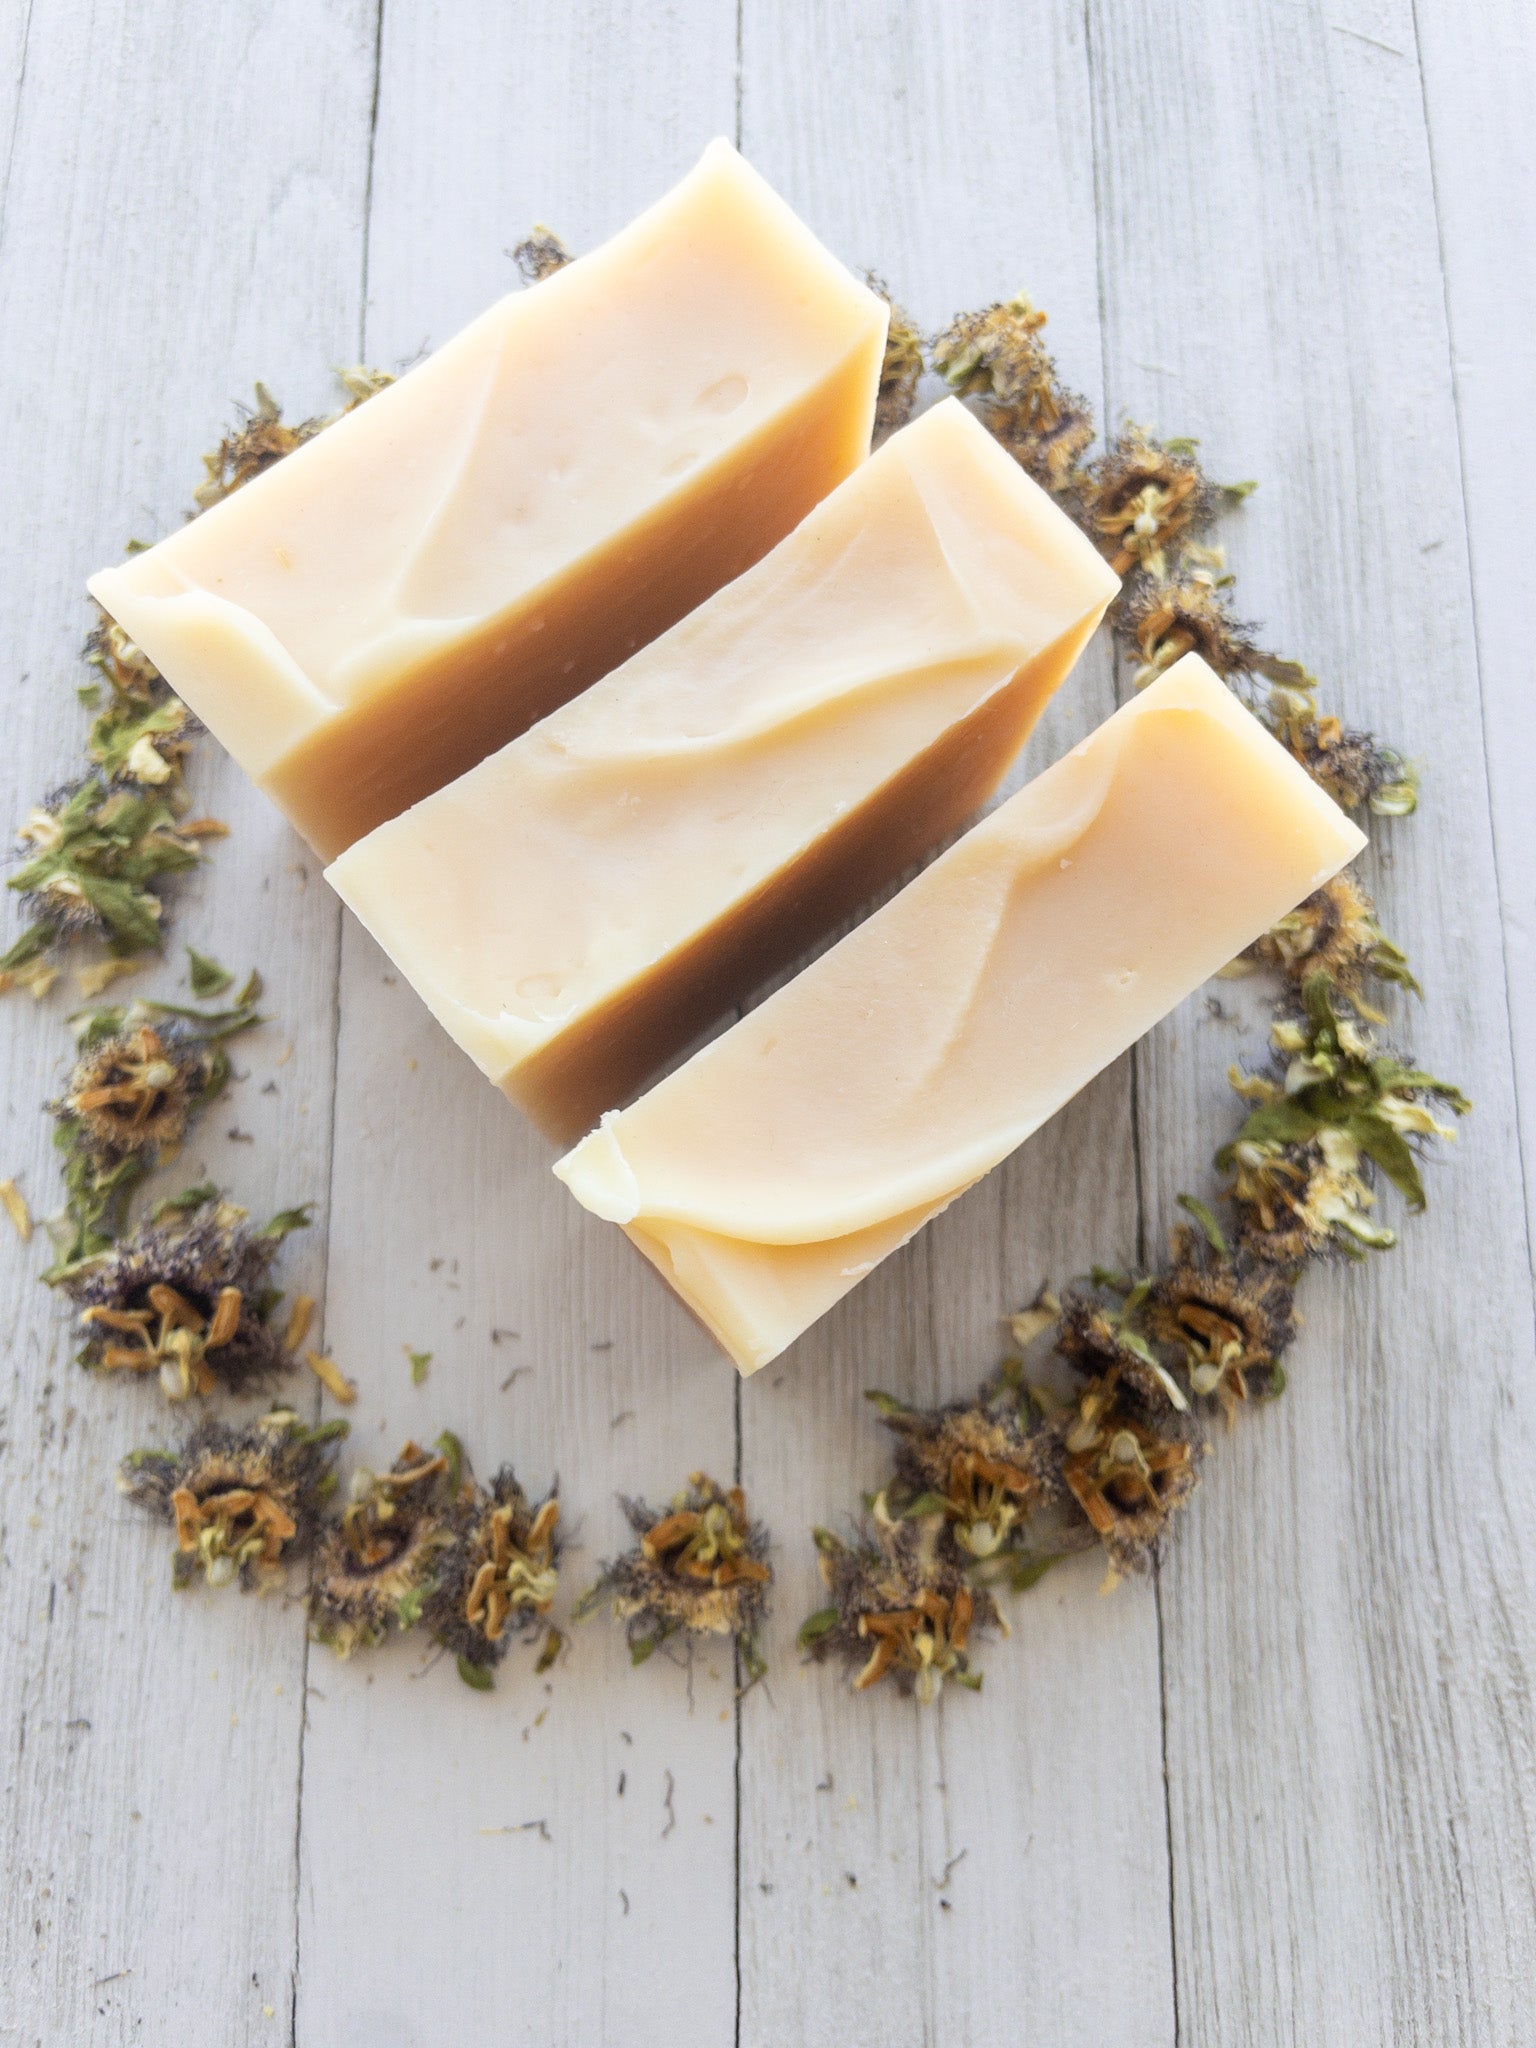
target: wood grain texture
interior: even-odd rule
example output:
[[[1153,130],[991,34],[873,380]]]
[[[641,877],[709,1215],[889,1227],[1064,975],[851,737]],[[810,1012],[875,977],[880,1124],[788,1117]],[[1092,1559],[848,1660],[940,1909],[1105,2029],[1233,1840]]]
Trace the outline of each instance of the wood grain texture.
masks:
[[[925,1712],[798,1666],[793,1627],[820,1598],[807,1526],[848,1510],[885,1465],[865,1386],[933,1400],[970,1387],[998,1356],[998,1314],[1091,1260],[1154,1245],[1233,1115],[1222,1073],[1244,1044],[1233,994],[1188,1005],[1136,1057],[1118,1067],[770,1370],[742,1388],[624,1244],[552,1183],[546,1149],[500,1104],[330,896],[276,815],[205,745],[197,789],[238,835],[182,896],[177,935],[265,972],[274,1024],[240,1046],[238,1088],[189,1149],[177,1178],[214,1172],[256,1211],[330,1189],[329,1218],[285,1260],[294,1284],[329,1288],[326,1341],[360,1385],[351,1460],[374,1462],[445,1425],[537,1486],[562,1475],[573,1595],[625,1536],[613,1494],[737,1465],[779,1540],[770,1679],[737,1706],[728,1661],[630,1671],[616,1630],[594,1619],[544,1680],[515,1651],[489,1699],[404,1648],[346,1665],[305,1645],[294,1608],[168,1592],[165,1542],[111,1494],[117,1457],[170,1426],[149,1391],[86,1382],[30,1253],[0,1231],[10,1316],[0,1377],[0,2043],[255,2042],[863,2048],[1141,2040],[1229,2048],[1419,2041],[1525,2048],[1536,1947],[1532,1303],[1517,1110],[1536,1154],[1533,988],[1522,545],[1531,259],[1530,21],[1517,0],[1304,0],[1283,10],[1072,0],[917,9],[901,0],[582,0],[265,0],[261,6],[0,0],[0,469],[17,507],[0,637],[11,722],[0,775],[13,815],[66,772],[82,724],[70,699],[88,570],[179,518],[211,430],[258,375],[300,412],[328,403],[327,364],[411,360],[513,282],[507,251],[537,217],[586,248],[666,187],[714,133],[730,133],[848,263],[879,269],[924,325],[1024,285],[1047,308],[1062,369],[1098,403],[1201,438],[1214,472],[1264,481],[1228,534],[1245,609],[1320,671],[1328,698],[1425,761],[1422,815],[1377,828],[1368,877],[1427,985],[1410,1037],[1478,1106],[1397,1255],[1311,1281],[1290,1394],[1222,1444],[1161,1579],[1101,1602],[1087,1561],[1013,1605],[1014,1638],[985,1650],[986,1689]],[[56,1084],[68,989],[3,1010],[5,1173],[45,1210],[55,1181],[37,1101]],[[1082,663],[1028,750],[1033,771],[1108,713],[1118,684],[1102,647]],[[404,1346],[434,1353],[413,1386]]]
[[[1424,808],[1407,826],[1378,821],[1366,872],[1389,929],[1404,936],[1429,996],[1402,1019],[1424,1063],[1462,1081],[1478,1104],[1454,1158],[1431,1173],[1429,1216],[1404,1223],[1404,1249],[1361,1270],[1314,1277],[1285,1402],[1237,1433],[1190,1512],[1163,1576],[1162,1605],[1181,2040],[1203,2043],[1522,2040],[1527,1989],[1512,1959],[1533,1955],[1532,1440],[1536,1400],[1508,1027],[1441,275],[1413,25],[1407,5],[1382,3],[1341,17],[1319,4],[1249,15],[1241,35],[1220,5],[1094,7],[1093,34],[1109,399],[1167,431],[1195,432],[1215,474],[1260,476],[1265,485],[1230,533],[1244,607],[1321,674],[1329,702],[1426,760]],[[1156,1032],[1138,1055],[1152,1214],[1163,1227],[1179,1177],[1199,1168],[1219,1114],[1227,1029],[1197,1010]]]
[[[1527,611],[1519,596],[1529,579],[1518,519],[1510,516],[1536,466],[1536,415],[1523,397],[1530,375],[1531,334],[1536,327],[1536,248],[1528,227],[1536,208],[1536,132],[1530,118],[1529,85],[1536,72],[1536,13],[1521,0],[1483,0],[1468,8],[1427,0],[1415,10],[1460,442],[1460,463],[1515,1062],[1529,1231],[1536,1233],[1536,811],[1530,799],[1536,760],[1530,711],[1530,638]]]
[[[735,1708],[730,1654],[697,1659],[691,1682],[663,1656],[631,1674],[620,1630],[594,1617],[546,1680],[534,1679],[530,1651],[512,1653],[492,1697],[468,1692],[448,1660],[418,1678],[409,1654],[345,1667],[314,1650],[303,1775],[298,2039],[332,2048],[455,2040],[570,2045],[730,2040],[735,2016]],[[573,1597],[628,1538],[615,1498],[620,1488],[664,1499],[698,1465],[728,1476],[735,1459],[734,1376],[619,1235],[578,1209],[548,1171],[553,1155],[448,1039],[350,918],[343,950],[328,1341],[359,1381],[361,1436],[377,1458],[452,1426],[489,1476],[504,1459],[541,1489],[557,1470],[568,1482],[566,1586]],[[508,250],[540,218],[578,249],[591,247],[678,178],[712,135],[734,127],[735,23],[731,6],[703,0],[657,15],[636,5],[443,8],[387,0],[368,240],[367,357],[393,363],[442,338],[516,281]],[[403,1344],[434,1353],[426,1383],[411,1385]]]
[[[1083,1560],[1014,1606],[1015,1637],[984,1652],[985,1690],[926,1714],[893,1695],[853,1696],[839,1673],[796,1670],[793,1629],[823,1599],[808,1525],[844,1521],[886,1465],[886,1448],[861,1393],[876,1385],[926,1404],[969,1391],[999,1360],[1002,1314],[1096,1257],[1133,1256],[1136,1232],[1128,1063],[1120,1063],[1014,1158],[885,1265],[788,1354],[742,1388],[743,1478],[782,1536],[771,1683],[747,1700],[742,1723],[742,2048],[794,2041],[840,2048],[961,2040],[986,2048],[1026,2038],[1083,2044],[1132,2027],[1163,2039],[1173,2031],[1156,1619],[1149,1587],[1100,1603],[1097,1568]],[[748,0],[743,13],[743,148],[848,264],[876,268],[924,328],[1024,287],[1051,313],[1051,339],[1074,382],[1098,398],[1100,350],[1086,39],[1076,14],[998,4],[956,10]],[[1114,708],[1107,650],[1097,646],[1066,683],[1014,774],[1013,786],[1082,737]],[[1080,1939],[1090,1922],[1120,1930],[1112,1946]],[[1019,80],[1031,79],[1029,122],[1017,120]]]
[[[0,250],[0,344],[7,364],[0,441],[12,543],[0,633],[8,712],[2,776],[7,821],[72,771],[85,723],[72,698],[88,616],[83,579],[134,535],[153,536],[178,522],[200,473],[199,452],[260,374],[302,411],[334,402],[326,367],[355,348],[368,103],[362,6],[271,5],[251,20],[198,6],[43,5],[32,10]],[[269,2042],[289,2024],[295,1924],[294,1815],[302,1688],[303,1632],[281,1604],[169,1593],[168,1542],[114,1494],[117,1459],[170,1423],[153,1389],[87,1381],[57,1302],[34,1281],[44,1247],[22,1249],[7,1231],[0,1249],[6,1291],[0,1685],[6,1815],[0,1937],[0,2041],[51,2044],[179,2039],[190,2025],[220,2043]],[[274,1025],[238,1043],[239,1083],[198,1129],[175,1170],[177,1186],[211,1173],[259,1213],[325,1190],[330,1122],[330,1049],[339,920],[285,826],[210,745],[196,770],[198,804],[231,822],[238,854],[222,854],[179,896],[173,954],[148,987],[183,998],[181,939],[265,974]],[[73,978],[37,1009],[12,997],[5,1011],[4,1159],[40,1215],[56,1205],[57,1179],[37,1103],[58,1084]],[[295,1283],[319,1288],[324,1238],[318,1228],[284,1262]],[[197,84],[168,102],[167,80]]]

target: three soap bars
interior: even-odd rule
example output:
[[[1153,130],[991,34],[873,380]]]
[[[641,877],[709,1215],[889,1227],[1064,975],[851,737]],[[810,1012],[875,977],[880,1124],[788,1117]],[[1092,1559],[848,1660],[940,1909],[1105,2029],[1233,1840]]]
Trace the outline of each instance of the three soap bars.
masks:
[[[762,1366],[1234,954],[1354,856],[1363,835],[1192,655],[958,841],[840,943],[643,1093],[684,1048],[971,817],[995,791],[1119,586],[1095,548],[956,400],[939,404],[868,455],[887,308],[836,262],[729,145],[716,141],[680,185],[606,245],[489,311],[408,375],[178,533],[91,581],[92,592],[330,865],[330,881],[481,1070],[568,1150],[554,1170],[588,1209],[621,1225],[745,1373]]]

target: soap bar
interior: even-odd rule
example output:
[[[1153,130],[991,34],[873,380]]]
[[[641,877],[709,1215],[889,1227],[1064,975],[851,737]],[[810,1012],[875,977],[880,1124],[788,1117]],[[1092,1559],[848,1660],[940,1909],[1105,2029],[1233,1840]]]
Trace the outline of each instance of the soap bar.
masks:
[[[730,145],[719,140],[671,193],[600,249],[497,304],[406,376],[157,546],[91,579],[91,592],[325,858],[461,773],[596,680],[761,557],[867,455],[887,323],[885,303],[843,269]]]
[[[996,810],[859,928],[630,1107],[611,1115],[554,1168],[586,1208],[623,1226],[746,1374],[774,1358],[874,1266],[1018,1146],[1080,1088],[1209,976],[1358,853],[1364,836],[1196,656],[1186,656],[1059,762]]]
[[[950,399],[894,436],[755,567],[592,689],[457,781],[355,843],[328,871],[329,879],[460,1044],[549,1135],[570,1143],[725,1012],[963,822],[995,788],[1118,586],[1096,549],[957,401]]]

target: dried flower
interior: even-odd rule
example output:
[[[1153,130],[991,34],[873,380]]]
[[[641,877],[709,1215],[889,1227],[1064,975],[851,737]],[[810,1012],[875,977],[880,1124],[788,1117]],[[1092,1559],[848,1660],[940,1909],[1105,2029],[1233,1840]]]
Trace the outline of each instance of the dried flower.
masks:
[[[772,1580],[766,1528],[750,1521],[742,1488],[723,1489],[703,1472],[696,1472],[665,1509],[655,1510],[638,1500],[622,1500],[625,1515],[639,1540],[633,1549],[603,1567],[599,1579],[578,1605],[578,1619],[606,1602],[625,1625],[633,1663],[640,1664],[673,1635],[732,1637],[750,1681],[765,1669],[757,1646]]]
[[[1084,1388],[1073,1412],[1060,1419],[1055,1428],[1062,1480],[1108,1557],[1105,1591],[1129,1573],[1150,1571],[1171,1514],[1186,1501],[1198,1481],[1193,1445],[1186,1424],[1153,1421],[1140,1399],[1128,1399],[1118,1364]]]
[[[310,1603],[312,1635],[344,1658],[381,1642],[392,1629],[401,1633],[418,1625],[440,1580],[444,1553],[453,1541],[449,1524],[463,1462],[457,1440],[445,1434],[430,1453],[408,1441],[387,1474],[359,1468],[350,1477],[347,1505],[338,1521],[326,1527],[317,1549]]]
[[[1159,1355],[1146,1327],[1146,1315],[1155,1282],[1149,1275],[1133,1279],[1096,1270],[1091,1288],[1075,1287],[1067,1293],[1056,1342],[1057,1353],[1079,1374],[1097,1379],[1112,1374],[1152,1412],[1187,1412],[1189,1400],[1177,1377]]]
[[[439,1439],[449,1458],[449,1490],[453,1501],[437,1584],[423,1608],[422,1621],[440,1643],[455,1653],[461,1678],[476,1689],[490,1689],[493,1671],[515,1639],[547,1636],[538,1668],[544,1668],[561,1646],[558,1633],[545,1623],[557,1589],[559,1562],[559,1504],[555,1488],[536,1506],[530,1502],[510,1466],[503,1466],[486,1490],[474,1482],[455,1440]]]
[[[80,1261],[102,1252],[121,1230],[129,1194],[159,1160],[179,1144],[190,1122],[226,1085],[231,1067],[222,1041],[259,1021],[254,1006],[260,982],[252,975],[234,1006],[218,1012],[147,1002],[85,1010],[72,1019],[81,1051],[60,1099],[48,1106],[56,1119],[55,1145],[62,1155],[66,1203],[56,1238],[61,1260],[42,1277],[53,1283],[67,1278]]]
[[[966,1559],[983,1560],[994,1557],[1015,1539],[1020,1527],[1044,1500],[1050,1481],[1028,1396],[1016,1376],[1006,1374],[982,1386],[972,1400],[951,1402],[933,1410],[911,1409],[882,1393],[867,1394],[898,1441],[895,1476],[885,1495],[890,1513],[898,1519],[938,1514],[945,1518],[949,1538]]]
[[[61,1281],[64,1291],[77,1308],[85,1339],[77,1361],[93,1369],[157,1375],[163,1392],[174,1401],[220,1389],[237,1394],[265,1384],[292,1364],[269,1319],[282,1296],[271,1284],[271,1269],[283,1237],[309,1221],[307,1209],[282,1212],[260,1230],[251,1227],[246,1211],[220,1198],[212,1187],[200,1187],[156,1208],[151,1219],[101,1253],[77,1263]]]
[[[1286,1384],[1279,1358],[1295,1333],[1294,1286],[1290,1273],[1243,1250],[1231,1255],[1223,1235],[1180,1225],[1171,1233],[1170,1266],[1157,1277],[1149,1299],[1147,1323],[1154,1340],[1183,1352],[1188,1382],[1196,1397],[1217,1399],[1231,1422],[1238,1404],[1256,1394],[1277,1395]]]
[[[975,313],[960,315],[933,341],[932,365],[956,395],[979,398],[983,423],[1036,481],[1055,494],[1074,487],[1082,457],[1094,438],[1094,424],[1085,399],[1060,384],[1053,360],[1038,337],[1047,317],[1023,294]]]
[[[151,883],[196,865],[200,857],[196,832],[180,824],[165,793],[111,783],[98,771],[60,790],[33,809],[18,830],[24,856],[7,884],[20,895],[33,924],[0,960],[0,971],[9,974],[57,943],[86,939],[105,941],[122,956],[160,947],[164,906]]]
[[[866,283],[889,307],[889,322],[875,410],[874,437],[877,442],[906,424],[911,417],[924,364],[923,336],[893,299],[883,280],[869,273]]]
[[[1271,1032],[1279,1059],[1267,1076],[1232,1070],[1233,1086],[1255,1104],[1236,1136],[1217,1155],[1217,1167],[1234,1175],[1229,1192],[1237,1210],[1239,1244],[1258,1257],[1292,1265],[1333,1246],[1348,1251],[1389,1248],[1396,1234],[1368,1218],[1375,1201],[1368,1177],[1372,1167],[1384,1174],[1418,1212],[1426,1203],[1414,1145],[1422,1139],[1454,1137],[1454,1127],[1435,1114],[1436,1102],[1463,1116],[1471,1106],[1459,1090],[1380,1048],[1370,1030],[1336,1008],[1328,974],[1315,971],[1303,985],[1301,1016],[1279,1020]]]
[[[1384,1017],[1364,999],[1364,986],[1369,976],[1420,992],[1403,951],[1385,936],[1376,918],[1373,904],[1349,873],[1337,875],[1278,922],[1248,950],[1251,957],[1278,968],[1297,989],[1315,972],[1327,974],[1334,989],[1366,1018],[1379,1023]]]
[[[529,235],[512,249],[513,260],[525,284],[532,285],[543,280],[572,261],[574,257],[556,234],[542,224],[535,224]]]
[[[1226,569],[1223,549],[1186,543],[1167,577],[1138,576],[1116,607],[1116,628],[1141,657],[1133,677],[1134,687],[1143,689],[1188,652],[1198,655],[1223,678],[1249,673],[1263,657],[1254,640],[1254,628],[1234,618],[1226,594],[1234,579]]]
[[[138,1449],[123,1460],[118,1485],[129,1498],[176,1526],[173,1582],[180,1590],[200,1573],[215,1588],[238,1579],[243,1589],[270,1590],[281,1585],[288,1559],[303,1553],[318,1532],[323,1504],[334,1487],[333,1457],[348,1425],[339,1421],[307,1429],[292,1410],[278,1408],[243,1429],[206,1421],[193,1431],[180,1450]]]
[[[948,1525],[942,1512],[897,1516],[880,1493],[852,1543],[821,1527],[814,1532],[822,1575],[832,1595],[832,1604],[810,1616],[799,1631],[799,1642],[814,1661],[838,1656],[852,1672],[854,1689],[866,1691],[888,1676],[898,1689],[928,1703],[947,1681],[977,1690],[982,1676],[970,1665],[971,1638],[987,1629],[1006,1633],[1006,1624],[990,1591],[972,1584],[960,1555],[947,1540]]]
[[[1139,570],[1159,582],[1166,580],[1170,548],[1177,542],[1198,538],[1224,502],[1247,495],[1253,485],[1217,486],[1206,477],[1195,455],[1197,443],[1188,439],[1158,440],[1137,423],[1127,423],[1103,453],[1085,468],[1079,488],[1084,523],[1119,575]]]
[[[217,447],[204,456],[205,480],[193,493],[198,511],[209,509],[394,381],[391,373],[356,366],[336,372],[348,400],[338,411],[289,425],[283,421],[280,406],[265,384],[255,384],[256,407],[243,409],[241,424],[223,437]]]

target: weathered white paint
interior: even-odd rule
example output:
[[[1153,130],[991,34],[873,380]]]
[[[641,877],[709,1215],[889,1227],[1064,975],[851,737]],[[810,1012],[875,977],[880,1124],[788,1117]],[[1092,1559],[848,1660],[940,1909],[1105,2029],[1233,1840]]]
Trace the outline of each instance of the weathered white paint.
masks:
[[[117,1455],[164,1424],[150,1392],[83,1382],[22,1250],[0,1230],[10,1299],[0,1471],[0,1737],[5,1743],[0,2042],[263,2041],[317,2048],[442,2041],[914,2048],[920,2043],[1520,2041],[1532,1930],[1532,1313],[1513,1082],[1536,1074],[1529,1024],[1511,1053],[1505,978],[1529,1011],[1529,715],[1520,635],[1523,356],[1536,290],[1519,225],[1530,212],[1529,25],[1513,1],[1272,11],[1121,0],[944,9],[807,0],[473,4],[359,0],[225,8],[20,0],[0,9],[0,336],[5,364],[0,463],[16,507],[0,651],[14,712],[2,772],[12,813],[65,769],[79,724],[68,695],[83,576],[125,537],[177,518],[211,427],[258,374],[300,408],[324,403],[326,363],[409,359],[510,282],[506,251],[536,217],[586,246],[666,184],[719,131],[742,144],[850,263],[877,267],[923,322],[1024,285],[1049,309],[1062,367],[1097,401],[1203,437],[1213,468],[1266,486],[1229,531],[1246,607],[1323,674],[1330,698],[1426,758],[1424,813],[1380,832],[1373,877],[1430,990],[1413,1035],[1479,1106],[1400,1255],[1312,1282],[1290,1395],[1223,1445],[1161,1582],[1099,1603],[1091,1564],[1045,1581],[985,1658],[987,1689],[928,1715],[797,1667],[790,1636],[817,1593],[806,1524],[844,1511],[882,1466],[865,1385],[936,1397],[968,1386],[997,1356],[996,1316],[1039,1284],[1156,1235],[1231,1117],[1221,1072],[1241,1041],[1196,1002],[1138,1056],[1142,1217],[1137,1216],[1127,1064],[771,1370],[742,1389],[614,1236],[560,1198],[542,1149],[492,1097],[354,926],[345,930],[296,842],[208,749],[200,786],[238,835],[183,900],[178,935],[264,968],[275,1023],[240,1050],[245,1079],[190,1154],[259,1208],[330,1189],[328,1342],[357,1381],[360,1458],[447,1425],[536,1484],[561,1470],[576,1587],[623,1535],[612,1495],[736,1463],[780,1541],[772,1677],[736,1710],[723,1661],[629,1673],[613,1630],[592,1621],[545,1682],[516,1653],[489,1699],[403,1650],[342,1667],[273,1605],[168,1595],[161,1548],[109,1491]],[[35,1104],[54,1077],[64,990],[41,1009],[6,1007],[4,1170],[44,1208],[53,1174]],[[1040,764],[1108,711],[1114,680],[1101,652],[1074,678],[1030,751]],[[318,1228],[288,1269],[318,1284],[328,1249]],[[435,1353],[413,1387],[402,1346]]]

